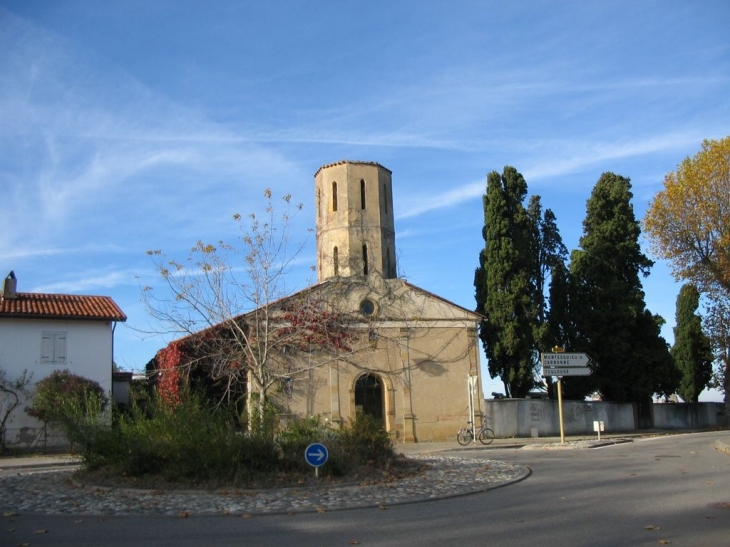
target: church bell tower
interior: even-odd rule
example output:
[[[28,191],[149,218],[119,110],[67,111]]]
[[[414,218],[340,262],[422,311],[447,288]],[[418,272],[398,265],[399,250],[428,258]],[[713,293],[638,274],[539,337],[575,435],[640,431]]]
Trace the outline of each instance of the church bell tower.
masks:
[[[366,276],[376,274],[388,279],[397,277],[391,171],[377,163],[346,160],[323,166],[315,174],[317,262],[318,282],[337,277]]]

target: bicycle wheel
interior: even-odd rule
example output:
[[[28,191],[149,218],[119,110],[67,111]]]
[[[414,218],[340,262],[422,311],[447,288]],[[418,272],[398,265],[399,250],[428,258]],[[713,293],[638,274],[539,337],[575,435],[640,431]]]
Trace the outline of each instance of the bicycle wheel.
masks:
[[[461,428],[457,434],[457,440],[460,445],[465,446],[469,444],[472,441],[473,437],[471,430],[465,428]]]
[[[489,428],[482,428],[478,435],[478,439],[482,444],[487,445],[492,443],[495,438],[494,431]]]

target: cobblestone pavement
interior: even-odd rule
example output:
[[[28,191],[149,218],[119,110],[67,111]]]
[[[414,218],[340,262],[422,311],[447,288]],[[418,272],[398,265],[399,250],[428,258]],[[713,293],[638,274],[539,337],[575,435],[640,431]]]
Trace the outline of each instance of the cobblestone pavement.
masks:
[[[38,471],[10,476],[0,477],[0,506],[5,516],[32,513],[98,516],[111,515],[151,515],[188,516],[206,514],[227,514],[244,516],[258,514],[317,512],[354,508],[379,507],[457,496],[486,490],[521,480],[530,474],[527,468],[498,461],[431,456],[420,456],[414,459],[428,465],[428,469],[413,477],[385,484],[354,484],[308,488],[285,488],[250,491],[246,490],[188,491],[160,491],[121,489],[80,486],[71,481],[72,470]]]

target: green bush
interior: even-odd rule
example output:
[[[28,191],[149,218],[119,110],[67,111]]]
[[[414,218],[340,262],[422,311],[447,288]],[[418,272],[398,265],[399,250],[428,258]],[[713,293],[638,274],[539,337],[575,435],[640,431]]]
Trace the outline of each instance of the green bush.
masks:
[[[320,470],[320,476],[340,476],[357,470],[362,466],[386,467],[393,456],[392,444],[380,421],[360,413],[348,426],[338,430],[331,429],[318,417],[299,420],[291,423],[274,438],[266,431],[245,431],[231,409],[213,407],[204,398],[184,393],[180,405],[168,406],[155,396],[150,399],[143,410],[135,406],[118,416],[113,428],[90,424],[81,429],[79,452],[89,470],[102,469],[113,474],[135,477],[150,475],[172,482],[197,483],[242,484],[280,478],[281,473],[304,477],[312,471],[304,459],[305,448],[313,442],[323,443],[329,451],[328,461]]]
[[[59,427],[65,434],[74,449],[78,449],[88,445],[98,443],[97,439],[110,424],[110,415],[105,411],[108,407],[108,399],[104,391],[97,382],[72,373],[68,369],[54,372],[37,383],[31,406],[25,409],[27,414]]]
[[[386,431],[382,421],[367,414],[358,411],[354,419],[347,424],[340,432],[340,440],[344,451],[357,466],[366,464],[378,466],[387,466],[394,456],[392,440]]]
[[[108,400],[104,391],[97,382],[74,374],[68,370],[54,371],[54,372],[37,383],[32,404],[26,411],[29,415],[37,418],[45,422],[59,422],[64,423],[70,421],[75,422],[82,418],[96,416],[108,406]]]
[[[116,427],[105,434],[99,434],[96,443],[81,454],[89,469],[103,468],[131,476],[158,475],[169,481],[230,480],[250,478],[254,472],[275,470],[278,456],[274,442],[259,435],[249,435],[237,429],[226,410],[212,407],[196,396],[186,396],[178,406],[170,407],[158,399],[151,400],[144,412],[137,408],[119,417]]]
[[[327,446],[329,454],[327,465],[327,471],[334,475],[341,475],[345,473],[347,466],[345,465],[343,452],[340,448],[339,433],[323,424],[319,416],[292,421],[285,429],[280,432],[277,438],[277,443],[281,451],[281,469],[286,470],[295,470],[304,471],[311,470],[304,457],[306,448],[313,443],[321,443]]]
[[[353,420],[339,430],[331,429],[321,422],[319,417],[298,420],[289,424],[287,428],[279,434],[277,441],[282,453],[282,469],[304,471],[311,469],[304,459],[304,452],[309,445],[316,442],[324,444],[328,450],[328,459],[320,472],[326,475],[341,476],[354,471],[365,465],[377,467],[387,467],[394,456],[392,442],[384,427],[382,421],[359,411]]]

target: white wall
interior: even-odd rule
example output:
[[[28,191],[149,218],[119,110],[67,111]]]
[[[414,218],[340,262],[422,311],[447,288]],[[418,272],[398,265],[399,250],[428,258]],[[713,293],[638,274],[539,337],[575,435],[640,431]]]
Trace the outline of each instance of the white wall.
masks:
[[[553,400],[523,399],[486,400],[487,425],[494,430],[497,437],[530,437],[535,431],[539,437],[560,436],[560,427],[558,402]],[[634,405],[630,403],[618,403],[602,401],[569,401],[563,401],[563,421],[565,435],[586,435],[593,434],[593,421],[604,421],[605,433],[631,431],[638,428],[635,418]],[[680,403],[676,404],[653,404],[653,429],[699,429],[719,426],[719,414],[724,408],[723,403],[697,403],[693,404]]]
[[[32,374],[32,388],[39,381],[54,371],[68,369],[73,373],[98,382],[107,394],[111,394],[111,380],[113,333],[111,322],[25,319],[1,318],[0,323],[0,369],[4,370],[9,379],[16,379],[26,370]],[[28,402],[23,402],[15,411],[8,426],[7,442],[10,447],[19,441],[19,437],[26,441],[39,433],[43,423],[25,414],[24,409]],[[66,332],[66,364],[51,364],[41,363],[41,332]]]
[[[558,402],[551,400],[527,399],[486,400],[487,425],[494,430],[497,437],[530,437],[534,430],[540,437],[560,435],[560,427]],[[580,435],[593,433],[593,421],[604,421],[606,433],[635,430],[633,405],[629,403],[618,403],[598,401],[563,401],[564,431],[566,435]]]

